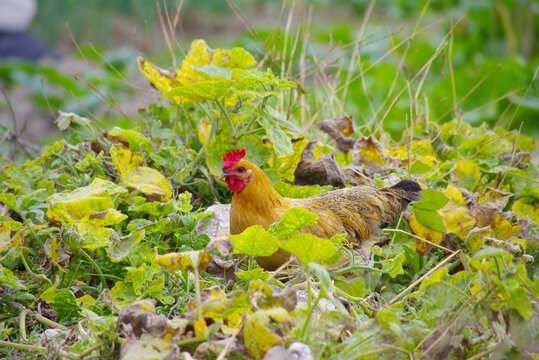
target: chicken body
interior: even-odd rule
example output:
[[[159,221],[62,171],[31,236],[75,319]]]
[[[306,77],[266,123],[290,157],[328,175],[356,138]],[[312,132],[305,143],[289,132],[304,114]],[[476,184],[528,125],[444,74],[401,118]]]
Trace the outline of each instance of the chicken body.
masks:
[[[403,181],[393,187],[377,189],[366,186],[360,186],[331,191],[326,193],[302,199],[285,198],[278,194],[268,178],[260,168],[254,164],[242,159],[236,162],[232,167],[224,168],[221,175],[225,176],[230,189],[235,192],[232,198],[230,217],[230,234],[238,234],[250,226],[259,225],[266,229],[275,222],[279,221],[284,213],[292,207],[301,207],[315,213],[319,216],[317,225],[304,227],[303,231],[311,233],[319,237],[328,238],[336,234],[344,233],[349,243],[356,247],[370,246],[383,227],[387,226],[406,209],[409,202],[421,198],[419,185],[412,181]],[[288,260],[289,254],[281,249],[270,256],[257,258],[257,262],[264,268],[268,270],[274,270]]]

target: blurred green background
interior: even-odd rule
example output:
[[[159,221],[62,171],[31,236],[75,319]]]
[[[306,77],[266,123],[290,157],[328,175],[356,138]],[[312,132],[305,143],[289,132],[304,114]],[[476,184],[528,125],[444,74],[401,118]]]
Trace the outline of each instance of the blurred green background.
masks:
[[[33,100],[49,120],[57,109],[85,114],[92,113],[104,124],[118,115],[113,112],[102,111],[103,97],[113,103],[128,102],[137,90],[127,84],[140,76],[136,64],[136,56],[141,52],[153,63],[170,70],[179,64],[192,39],[204,37],[212,48],[245,47],[275,73],[300,83],[307,96],[305,102],[290,110],[307,133],[313,124],[325,118],[352,115],[361,135],[368,135],[382,128],[398,140],[406,127],[407,116],[413,116],[415,121],[443,122],[459,117],[475,125],[482,124],[517,129],[521,126],[526,134],[539,138],[539,83],[537,79],[539,39],[539,2],[531,0],[426,1],[422,0],[336,1],[188,1],[169,0],[151,1],[112,1],[44,0],[38,2],[39,10],[30,30],[63,57],[84,58],[90,65],[75,72],[84,80],[73,80],[73,72],[57,70],[53,64],[25,66],[0,63],[0,79],[8,88],[20,84],[30,87]],[[179,13],[172,52],[167,45],[171,38],[170,25]],[[6,110],[5,101],[0,103],[0,111]],[[103,93],[98,96],[92,86]],[[410,99],[414,108],[410,115]],[[140,82],[139,88],[148,84]]]

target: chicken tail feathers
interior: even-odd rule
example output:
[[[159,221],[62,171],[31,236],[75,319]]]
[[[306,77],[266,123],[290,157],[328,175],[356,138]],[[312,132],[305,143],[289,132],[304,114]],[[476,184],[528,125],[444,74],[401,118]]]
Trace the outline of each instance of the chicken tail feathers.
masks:
[[[392,186],[391,185],[391,189],[401,189],[405,191],[406,193],[406,198],[409,202],[414,201],[420,200],[422,198],[421,193],[422,189],[419,184],[413,181],[409,180],[403,180],[398,183]]]

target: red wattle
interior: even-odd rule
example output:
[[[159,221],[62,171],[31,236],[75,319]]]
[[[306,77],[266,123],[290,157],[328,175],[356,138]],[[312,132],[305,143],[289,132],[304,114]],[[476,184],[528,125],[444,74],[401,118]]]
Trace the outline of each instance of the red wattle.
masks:
[[[233,178],[232,177],[229,177],[225,178],[225,181],[231,191],[235,192],[239,192],[243,190],[244,186],[244,182],[242,180]]]

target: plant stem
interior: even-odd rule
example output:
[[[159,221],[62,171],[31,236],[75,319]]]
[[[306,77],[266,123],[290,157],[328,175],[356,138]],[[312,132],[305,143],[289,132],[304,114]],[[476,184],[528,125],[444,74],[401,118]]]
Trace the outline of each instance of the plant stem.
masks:
[[[314,303],[313,305],[312,300],[312,293],[311,286],[312,286],[309,274],[307,269],[303,268],[305,276],[306,276],[307,287],[308,299],[308,312],[305,321],[301,330],[300,337],[304,342],[308,339],[305,339],[305,335],[309,324],[311,319],[312,313],[315,307],[317,306],[321,296],[320,297],[320,293]]]
[[[59,154],[55,153],[53,153],[54,155],[60,159],[69,167],[75,177],[76,176],[78,179],[80,175],[78,172],[73,166],[66,158]]]
[[[98,274],[100,278],[101,282],[101,287],[99,290],[101,291],[106,288],[106,282],[104,274],[92,257],[83,249],[81,247],[80,251],[83,256],[90,262]]]
[[[35,312],[30,311],[27,309],[22,305],[13,301],[8,303],[8,305],[17,309],[20,311],[27,310],[25,311],[30,312],[30,314],[34,319],[43,324],[50,327],[55,328],[62,330],[67,330],[68,328],[49,319],[44,317],[41,315]]]
[[[200,284],[199,279],[198,262],[197,260],[197,264],[194,264],[195,284],[195,299],[197,307],[196,310],[196,316],[197,320],[203,319],[202,313],[201,300]]]
[[[381,273],[387,273],[387,271],[386,271],[368,266],[364,265],[352,265],[347,267],[333,271],[330,272],[330,276],[335,277],[353,271],[362,269],[375,271]]]
[[[21,341],[26,342],[28,341],[26,331],[26,315],[28,311],[26,308],[22,308],[20,311],[19,318],[19,328]]]
[[[238,138],[243,137],[241,136],[252,134],[257,132],[263,130],[263,128],[259,128],[255,129],[247,131],[242,131],[238,136]]]
[[[231,119],[223,104],[218,100],[215,101],[218,106],[226,119],[230,127],[232,135],[233,134],[235,134],[235,128]]]
[[[37,277],[44,280],[48,282],[50,286],[52,286],[52,282],[47,277],[42,274],[37,274],[33,272],[29,266],[24,253],[21,253],[21,259],[25,268],[32,276]]]
[[[197,164],[201,158],[207,145],[209,142],[214,136],[219,124],[218,120],[214,119],[212,119],[210,126],[210,131],[208,135],[208,137],[206,141],[201,148],[197,154],[197,155],[194,161],[194,164]]]
[[[198,344],[203,342],[207,340],[201,339],[203,338],[193,337],[195,338],[191,338],[177,342],[177,344],[180,348],[185,347],[192,345]]]
[[[34,319],[44,325],[62,330],[68,330],[68,328],[45,317],[37,313],[32,312],[31,314]]]
[[[423,275],[423,276],[411,284],[405,289],[400,293],[390,300],[388,304],[390,306],[400,299],[401,298],[406,294],[413,288],[420,283],[426,278],[430,276],[433,273],[442,267],[451,259],[457,255],[462,250],[458,250],[446,258],[436,266]]]
[[[83,359],[85,357],[89,355],[94,351],[99,349],[102,348],[109,343],[108,341],[104,343],[99,343],[86,350],[79,354],[77,358],[79,359]]]
[[[244,129],[238,134],[235,131],[232,136],[234,139],[238,139],[245,135],[246,135],[251,133],[255,131],[250,131],[251,128],[259,117],[258,113],[257,115],[252,117],[252,118]],[[264,97],[259,107],[258,108],[259,111],[262,111],[266,106],[268,100],[270,96],[265,96],[267,97]],[[256,129],[257,132],[260,129]]]
[[[30,224],[28,220],[24,214],[22,210],[18,209],[18,213],[25,224],[34,238],[40,244],[43,249],[44,245],[44,244],[38,236],[33,227],[34,226],[30,226]]]
[[[46,352],[49,350],[45,347],[42,347],[34,345],[19,344],[7,341],[1,341],[0,339],[0,347],[7,347],[16,349],[29,352],[36,353],[42,352]],[[62,350],[59,350],[58,353],[63,357],[76,360],[79,357],[67,352],[66,352]]]

